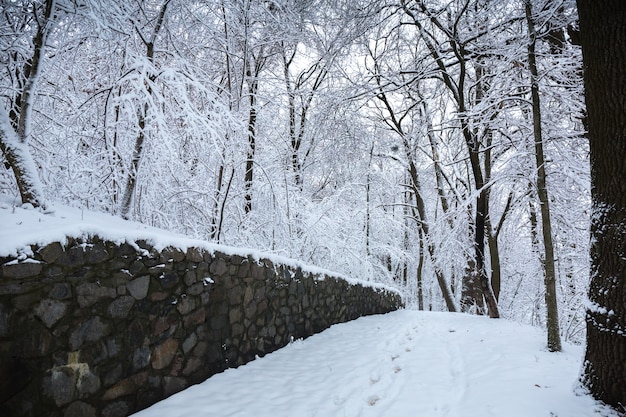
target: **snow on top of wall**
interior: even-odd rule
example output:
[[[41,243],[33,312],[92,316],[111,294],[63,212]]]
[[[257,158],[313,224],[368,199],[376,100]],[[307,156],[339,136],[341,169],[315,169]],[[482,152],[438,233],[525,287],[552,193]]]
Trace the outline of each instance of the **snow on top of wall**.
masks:
[[[17,206],[20,202],[12,197],[0,194],[0,256],[5,257],[13,256],[24,257],[32,253],[30,245],[44,246],[53,242],[66,242],[68,237],[75,238],[87,238],[95,236],[119,244],[126,242],[133,244],[138,240],[144,240],[159,251],[167,247],[174,247],[184,251],[191,247],[207,250],[211,253],[218,252],[228,255],[238,255],[244,257],[251,257],[256,260],[267,259],[274,263],[301,269],[305,272],[322,277],[326,275],[341,278],[352,284],[358,284],[383,289],[401,294],[397,289],[382,284],[358,280],[323,268],[305,264],[299,261],[249,248],[242,248],[210,243],[206,241],[194,239],[136,222],[130,221],[104,213],[95,212],[61,205],[51,205],[46,212],[28,206]]]

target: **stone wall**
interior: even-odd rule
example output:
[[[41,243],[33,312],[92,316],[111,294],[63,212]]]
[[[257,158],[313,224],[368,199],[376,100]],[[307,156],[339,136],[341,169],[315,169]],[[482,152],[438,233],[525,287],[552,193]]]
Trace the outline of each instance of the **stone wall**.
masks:
[[[42,247],[32,246],[32,254],[0,259],[0,416],[125,417],[227,368],[237,366],[284,346],[294,339],[306,337],[332,325],[365,315],[389,312],[402,306],[400,295],[387,290],[351,283],[339,278],[303,272],[299,267],[274,264],[268,260],[191,248],[184,251],[170,247],[158,251],[145,241],[118,244],[93,238],[86,241],[71,239],[64,244],[54,243]]]

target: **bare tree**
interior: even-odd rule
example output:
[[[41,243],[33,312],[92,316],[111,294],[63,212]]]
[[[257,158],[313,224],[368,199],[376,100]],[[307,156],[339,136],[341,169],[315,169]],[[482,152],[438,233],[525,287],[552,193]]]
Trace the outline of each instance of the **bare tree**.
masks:
[[[476,195],[474,225],[474,258],[469,263],[468,273],[464,279],[461,305],[463,310],[468,310],[476,305],[480,312],[484,297],[490,317],[499,317],[497,302],[486,273],[485,264],[485,217],[487,213],[488,197],[481,160],[482,142],[479,130],[472,127],[472,122],[468,117],[470,110],[470,104],[465,85],[469,82],[468,74],[471,64],[471,43],[488,32],[486,27],[480,29],[480,33],[472,35],[469,39],[462,39],[459,29],[459,23],[470,4],[469,0],[456,5],[455,16],[451,17],[452,10],[445,11],[449,17],[447,21],[441,20],[439,12],[429,9],[423,1],[410,2],[401,0],[402,9],[423,39],[433,62],[434,69],[452,96],[458,114],[461,131],[467,147]],[[439,36],[443,36],[451,49],[451,56],[444,56],[443,49],[438,46]],[[438,36],[436,32],[443,34]],[[453,64],[449,65],[450,60]]]
[[[543,263],[544,267],[545,297],[547,316],[548,350],[553,351],[561,351],[560,329],[558,319],[558,306],[556,292],[556,275],[550,209],[550,201],[546,181],[546,163],[544,155],[544,143],[542,129],[541,106],[539,92],[539,76],[537,68],[535,48],[537,40],[537,35],[535,29],[535,18],[530,0],[525,0],[525,9],[529,35],[528,52],[528,64],[531,77],[531,92],[533,123],[533,134],[537,177],[536,181],[537,187],[537,193],[540,203],[544,258]]]
[[[147,134],[150,130],[150,126],[145,125],[150,123],[150,117],[151,105],[147,100],[141,108],[137,110],[137,119],[138,130],[128,174],[124,193],[122,197],[120,213],[124,218],[129,218],[133,199],[136,192],[137,176],[145,144]],[[147,33],[142,33],[142,27],[134,22],[134,29],[140,38],[146,49],[146,58],[152,66],[155,62],[155,44],[160,31],[163,26],[168,5],[170,0],[166,0],[158,9],[154,25]],[[151,97],[153,88],[152,86],[156,79],[157,75],[153,73],[149,73],[145,81],[146,85],[146,95]],[[145,15],[149,18],[150,11],[140,5],[139,10],[139,15]]]

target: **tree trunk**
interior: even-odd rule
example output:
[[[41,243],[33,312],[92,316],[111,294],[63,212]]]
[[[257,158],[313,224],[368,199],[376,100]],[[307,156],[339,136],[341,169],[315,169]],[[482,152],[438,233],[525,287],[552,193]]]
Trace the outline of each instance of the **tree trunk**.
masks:
[[[43,16],[37,16],[37,7],[33,12],[33,22],[38,24],[37,31],[32,41],[33,45],[33,54],[24,64],[22,71],[25,76],[23,87],[15,99],[15,106],[10,106],[10,114],[5,112],[4,108],[0,108],[0,148],[14,174],[21,197],[22,203],[28,203],[35,207],[45,208],[45,197],[38,173],[28,146],[33,109],[33,103],[40,73],[45,55],[45,49],[50,28],[55,18],[56,6],[55,0],[47,0],[44,5]]]
[[[583,53],[585,92],[587,108],[591,166],[592,221],[591,226],[591,281],[587,306],[587,343],[582,380],[596,398],[616,407],[626,407],[626,188],[626,71],[626,49],[623,44],[626,37],[626,3],[622,0],[578,0]]]
[[[541,111],[538,82],[538,74],[535,50],[536,36],[530,0],[526,0],[525,7],[530,41],[528,45],[528,60],[531,77],[531,88],[533,123],[533,133],[535,148],[535,156],[537,172],[537,192],[540,203],[540,207],[544,253],[545,302],[547,311],[547,325],[548,349],[553,352],[561,350],[560,331],[558,317],[558,305],[556,293],[556,276],[549,199],[546,181],[546,175],[541,122]]]
[[[45,209],[45,199],[43,191],[43,187],[39,179],[38,173],[31,154],[27,144],[19,140],[17,135],[12,126],[8,115],[0,104],[0,148],[11,168],[14,174],[23,204],[29,203],[34,207],[40,207]]]
[[[420,183],[416,167],[413,160],[409,159],[409,172],[411,180],[411,185],[413,193],[416,199],[416,204],[417,216],[414,216],[419,223],[420,228],[427,246],[433,265],[434,272],[436,277],[447,307],[450,312],[455,312],[457,311],[452,294],[443,274],[437,263],[435,255],[435,250],[434,246],[428,237],[429,235],[429,225],[427,220],[425,206],[420,190]],[[409,155],[409,149],[405,149],[407,152],[408,157]]]
[[[125,190],[121,202],[120,213],[123,218],[129,219],[133,200],[135,196],[137,183],[137,177],[146,138],[146,122],[150,108],[149,104],[145,103],[142,109],[138,110],[138,127],[139,131],[135,143],[133,154],[129,168]],[[163,25],[168,5],[170,0],[165,0],[159,11],[155,26],[149,39],[142,37],[138,28],[136,29],[140,36],[146,47],[146,57],[151,64],[154,65],[154,46],[158,35]],[[148,95],[152,95],[152,89],[151,85],[156,79],[156,74],[150,74],[148,83],[146,89]]]
[[[255,63],[253,71],[248,61],[248,67],[246,71],[246,75],[248,79],[249,97],[249,106],[248,124],[247,128],[248,132],[248,146],[244,182],[245,193],[244,197],[245,201],[244,206],[244,210],[246,214],[252,212],[252,187],[254,175],[254,164],[256,149],[257,100],[257,96],[259,85],[259,81],[258,77],[263,61]]]

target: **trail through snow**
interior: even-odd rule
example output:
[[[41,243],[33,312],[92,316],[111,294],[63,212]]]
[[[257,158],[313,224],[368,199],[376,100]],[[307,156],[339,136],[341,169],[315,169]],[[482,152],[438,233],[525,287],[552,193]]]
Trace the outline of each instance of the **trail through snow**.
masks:
[[[568,417],[617,416],[594,402],[591,397],[573,393],[583,353],[582,347],[566,345],[563,353],[550,353],[545,348],[545,335],[538,329],[510,322],[460,314],[422,312],[403,310],[384,315],[365,317],[351,322],[338,325],[305,340],[300,340],[280,350],[236,369],[230,369],[134,415],[138,417],[236,417],[358,417],[378,416],[445,417]]]

